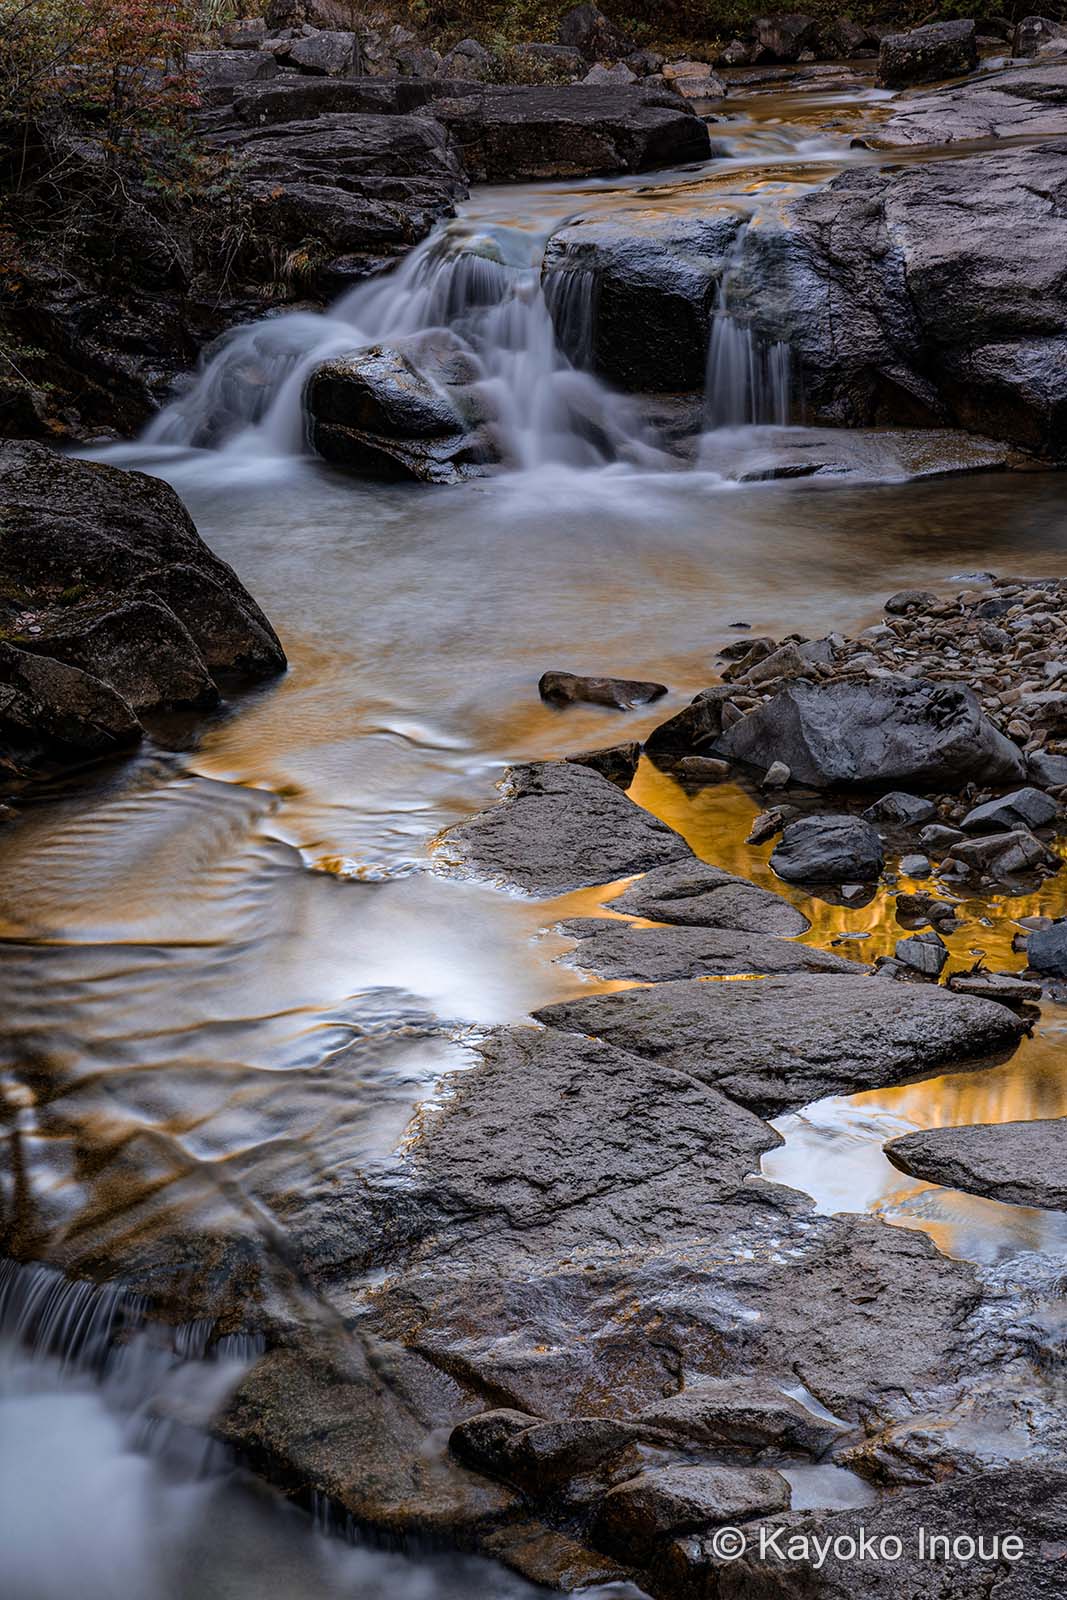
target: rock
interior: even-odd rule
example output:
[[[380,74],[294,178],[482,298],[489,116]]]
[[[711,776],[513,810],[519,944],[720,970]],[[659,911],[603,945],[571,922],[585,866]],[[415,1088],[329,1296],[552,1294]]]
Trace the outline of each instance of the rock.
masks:
[[[964,840],[965,836],[961,830],[940,824],[932,824],[920,829],[920,841],[926,846],[927,850],[936,854],[944,852]]]
[[[580,703],[585,703],[626,710],[645,705],[667,694],[667,686],[649,681],[578,676],[569,672],[549,671],[542,675],[538,687],[542,700],[559,707]]]
[[[645,750],[651,759],[663,761],[699,753],[710,754],[711,747],[723,730],[723,707],[732,692],[727,688],[718,688],[699,693],[688,706],[664,723],[657,726],[648,736],[645,742]]]
[[[515,52],[520,58],[542,63],[572,78],[584,73],[586,64],[580,51],[573,47],[560,44],[531,43],[515,46]],[[638,75],[637,69],[631,60],[631,69]]]
[[[779,1473],[770,1469],[681,1464],[647,1470],[611,1490],[599,1504],[592,1534],[595,1544],[627,1561],[647,1565],[654,1560],[657,1548],[673,1536],[696,1529],[748,1521],[752,1518],[789,1508],[789,1485]]]
[[[910,853],[904,855],[900,858],[899,867],[901,874],[906,877],[915,878],[922,878],[928,876],[933,868],[929,856],[919,853]]]
[[[894,1165],[913,1177],[1013,1204],[1067,1211],[1067,1119],[1059,1119],[928,1129],[891,1140],[883,1148]]]
[[[1050,796],[1035,788],[1024,787],[973,808],[963,819],[961,826],[968,833],[999,832],[1019,827],[1032,829],[1048,825],[1058,817],[1060,808]]]
[[[913,611],[925,611],[937,603],[938,597],[933,592],[924,590],[904,590],[896,593],[885,602],[884,611],[890,615],[905,615]]]
[[[443,58],[439,70],[443,78],[462,78],[477,81],[484,80],[489,74],[493,58],[492,53],[476,39],[470,38],[461,41]]]
[[[863,817],[874,823],[883,823],[893,827],[910,828],[928,822],[937,815],[937,808],[931,800],[899,791],[894,791],[885,795],[864,810]]]
[[[678,925],[728,929],[791,938],[808,931],[810,924],[804,914],[782,897],[742,878],[694,859],[653,870],[612,902],[612,909],[656,921]]]
[[[1062,862],[1043,843],[1025,829],[1017,828],[1009,832],[982,836],[953,845],[948,852],[947,860],[957,862],[968,871],[992,873],[1001,876],[1040,869],[1051,871],[1058,870]]]
[[[295,41],[286,54],[286,63],[305,73],[316,76],[339,77],[352,74],[358,60],[358,49],[356,37],[352,32],[318,31],[309,37]]]
[[[820,30],[820,41],[823,52],[832,59],[851,60],[878,55],[880,41],[876,32],[842,15]]]
[[[434,113],[460,148],[465,169],[473,182],[508,182],[630,172],[706,159],[711,149],[706,124],[680,104],[644,87],[582,86],[487,89],[460,99],[435,102]]]
[[[983,970],[951,973],[945,984],[953,992],[992,1000],[1011,1005],[1041,1001],[1042,989],[1039,983],[1029,982],[1010,974],[990,972]]]
[[[238,85],[273,77],[278,72],[278,64],[273,55],[260,49],[238,49],[190,52],[185,59],[187,69],[196,81],[197,91],[202,103],[208,106],[223,104],[232,97],[232,91]]]
[[[535,1013],[547,1026],[596,1037],[619,1050],[649,1058],[710,1085],[763,1116],[777,1116],[829,1094],[852,1094],[942,1070],[1014,1045],[1026,1025],[1005,1006],[957,996],[940,987],[887,984],[875,977],[822,974],[715,983],[698,980],[665,983],[551,1005]]]
[[[633,41],[627,38],[595,4],[579,4],[567,11],[560,21],[557,34],[559,44],[577,50],[589,62],[617,60],[632,53],[635,47]]]
[[[583,84],[598,85],[612,85],[627,86],[637,82],[637,75],[622,61],[609,66],[598,62],[586,73],[582,80]]]
[[[771,764],[761,781],[761,787],[765,789],[784,787],[791,781],[791,770],[784,762],[776,761]]]
[[[802,680],[783,686],[774,698],[731,727],[715,742],[715,754],[764,769],[775,759],[789,764],[795,781],[817,787],[896,780],[935,789],[957,789],[967,781],[1010,782],[1022,775],[1023,761],[1018,749],[989,721],[972,691],[962,686],[889,676],[875,681],[813,684]]]
[[[426,335],[392,347],[376,346],[325,362],[311,372],[303,400],[310,420],[309,439],[314,450],[326,460],[368,476],[436,483],[454,482],[478,468],[486,455],[475,415],[464,415],[464,392],[461,385],[454,390],[434,380],[433,357]],[[458,343],[442,334],[447,353],[455,355]]]
[[[135,741],[141,731],[135,714],[214,705],[220,684],[232,677],[262,679],[285,669],[285,655],[268,621],[232,571],[203,544],[173,489],[156,478],[62,457],[35,443],[0,442],[0,505],[5,534],[0,553],[0,625],[8,642],[4,678],[10,692],[4,714],[10,740],[32,752],[40,743],[21,723],[35,705],[49,746],[97,754]]]
[[[1049,788],[1059,788],[1067,786],[1067,756],[1052,754],[1043,750],[1035,750],[1027,755],[1027,775],[1035,784]]]
[[[68,664],[45,657],[33,656],[0,642],[0,751],[15,768],[62,765],[113,754],[138,743],[144,729],[126,702],[104,682]]]
[[[701,1448],[724,1452],[798,1452],[821,1457],[847,1430],[845,1424],[817,1415],[795,1397],[796,1382],[775,1382],[771,1377],[739,1376],[727,1379],[707,1378],[649,1406],[636,1420],[670,1436],[686,1449]]]
[[[502,788],[503,798],[494,806],[442,834],[439,860],[517,885],[531,893],[550,894],[610,881],[669,862],[693,860],[688,846],[678,834],[625,797],[612,782],[590,769],[561,761],[510,768]]]
[[[787,825],[771,857],[772,869],[789,883],[825,883],[868,882],[878,878],[885,863],[880,836],[874,827],[860,818],[846,815],[818,814],[799,818]]]
[[[231,22],[223,31],[223,46],[228,49],[260,49],[267,35],[266,22],[260,17],[245,17]]]
[[[631,53],[626,59],[626,63],[637,77],[653,76],[661,73],[664,65],[664,57],[654,50],[650,49],[640,49]]]
[[[721,929],[683,926],[640,929],[601,919],[581,919],[561,924],[562,931],[579,939],[578,947],[566,958],[569,964],[607,979],[625,979],[651,983],[709,975],[714,976],[754,975],[775,973],[864,972],[865,968],[821,949],[767,936]]]
[[[591,768],[623,790],[627,790],[633,782],[640,758],[641,746],[635,741],[569,756],[564,759],[570,763]]]
[[[761,844],[774,837],[781,832],[784,826],[798,814],[795,807],[778,805],[758,814],[744,842],[751,845]]]
[[[926,978],[938,979],[948,959],[948,951],[941,938],[935,931],[916,935],[897,942],[895,949],[896,960]]]
[[[688,100],[716,100],[725,97],[727,90],[725,82],[709,68],[705,62],[689,61],[677,61],[663,65],[662,76],[678,93]]]
[[[969,20],[934,23],[902,34],[890,34],[882,39],[878,59],[878,83],[885,86],[896,87],[963,75],[976,69],[978,64],[975,23]]]
[[[698,756],[687,756],[680,759],[671,769],[673,777],[681,783],[699,785],[724,781],[730,776],[731,769],[728,763],[714,758]]]
[[[754,24],[758,49],[756,60],[795,63],[804,52],[813,50],[819,42],[819,24],[815,18],[801,13],[778,13],[755,19]]]
[[[1058,921],[1046,929],[1036,929],[1030,932],[1026,944],[1027,964],[1032,970],[1057,977],[1067,977],[1067,921]]]
[[[1049,53],[1061,53],[1067,51],[1067,25],[1039,16],[1030,16],[1020,20],[1015,29],[1012,46],[1012,53],[1014,57],[1028,58]]]

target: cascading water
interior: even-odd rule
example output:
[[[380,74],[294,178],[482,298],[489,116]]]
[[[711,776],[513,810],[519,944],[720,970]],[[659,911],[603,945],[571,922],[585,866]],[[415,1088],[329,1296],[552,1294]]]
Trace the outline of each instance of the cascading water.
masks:
[[[739,271],[748,225],[741,226],[723,263],[710,330],[705,391],[705,426],[710,431],[764,424],[786,426],[790,420],[792,376],[789,346],[782,341],[766,341],[736,314],[731,304],[731,281]]]

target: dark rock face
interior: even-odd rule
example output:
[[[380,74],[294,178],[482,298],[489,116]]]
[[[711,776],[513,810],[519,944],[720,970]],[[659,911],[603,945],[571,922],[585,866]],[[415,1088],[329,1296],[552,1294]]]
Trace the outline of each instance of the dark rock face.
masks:
[[[787,825],[771,857],[771,866],[776,873],[789,883],[864,883],[878,879],[885,862],[880,836],[871,824],[855,816],[819,814],[801,818]]]
[[[957,789],[967,782],[1010,783],[1025,775],[1022,754],[986,717],[970,689],[916,679],[888,677],[875,680],[818,684],[802,680],[782,687],[775,697],[729,728],[715,744],[716,753],[764,771],[775,760],[786,762],[796,782],[820,787],[900,781],[920,788]]]
[[[572,764],[589,767],[625,791],[630,787],[636,774],[642,748],[638,742],[633,741],[573,755],[564,758]]]
[[[604,920],[582,919],[562,924],[562,931],[580,940],[576,950],[566,958],[570,964],[608,979],[627,979],[651,983],[710,975],[721,976],[796,973],[862,973],[867,969],[830,952],[781,939],[723,929],[678,926],[666,928],[639,929]]]
[[[284,670],[286,658],[270,624],[229,567],[206,548],[174,492],[160,480],[59,456],[35,443],[0,444],[0,614],[7,640],[2,666],[5,729],[16,763],[55,751],[64,760],[71,751],[98,755],[140,737],[139,713],[211,706],[217,701],[219,677],[263,678]]]
[[[802,912],[780,896],[714,866],[692,859],[654,869],[612,902],[612,909],[655,921],[694,927],[730,929],[790,939],[806,932],[811,925]]]
[[[900,791],[895,791],[882,797],[867,808],[863,814],[870,822],[880,822],[892,827],[915,827],[928,822],[936,816],[936,808],[932,801]]]
[[[796,62],[803,52],[814,51],[819,41],[819,25],[816,19],[803,13],[776,13],[755,19],[756,42],[758,47],[756,59],[790,63]]]
[[[560,88],[488,88],[476,95],[435,103],[434,116],[456,140],[467,174],[473,182],[517,181],[649,170],[655,167],[705,159],[711,147],[706,125],[673,96],[640,87],[604,87],[579,85]]]
[[[936,23],[901,34],[890,34],[882,39],[878,63],[879,84],[894,87],[963,75],[976,69],[978,62],[975,23],[969,20]]]
[[[646,754],[659,765],[670,765],[680,757],[693,754],[710,755],[715,742],[723,730],[723,705],[729,700],[731,691],[726,686],[700,692],[688,706],[652,731],[645,741]]]
[[[1055,922],[1051,927],[1033,930],[1027,938],[1026,953],[1029,967],[1040,973],[1067,978],[1067,921]]]
[[[666,685],[649,681],[579,676],[568,672],[550,671],[542,675],[538,687],[542,700],[559,707],[580,703],[594,704],[622,710],[632,709],[654,701],[668,692]]]
[[[935,1183],[1019,1205],[1058,1210],[1067,1209],[1067,1118],[1035,1121],[924,1130],[892,1140],[884,1148],[889,1159],[905,1173]]]
[[[689,847],[679,835],[626,798],[612,782],[589,768],[561,761],[511,768],[499,804],[446,831],[442,838],[442,861],[509,882],[534,893],[549,894],[610,881],[672,861],[693,860]]]
[[[634,43],[623,34],[595,4],[584,3],[574,6],[563,15],[557,33],[559,44],[577,50],[586,61],[614,61],[630,54],[635,48]]]
[[[676,982],[548,1006],[536,1015],[550,1027],[591,1034],[614,1046],[683,1071],[765,1116],[775,1116],[827,1094],[851,1094],[986,1055],[1015,1043],[1026,1025],[1003,1005],[956,996],[941,988],[892,984],[873,977],[825,974],[730,982]]]

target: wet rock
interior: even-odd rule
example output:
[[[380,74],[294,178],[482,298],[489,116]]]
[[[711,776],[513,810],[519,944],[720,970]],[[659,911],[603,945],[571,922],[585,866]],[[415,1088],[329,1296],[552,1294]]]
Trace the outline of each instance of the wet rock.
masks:
[[[473,182],[517,181],[642,171],[661,166],[706,159],[711,147],[706,125],[679,102],[647,88],[582,86],[486,89],[475,95],[435,103],[434,117],[447,128],[461,151],[464,168]]]
[[[686,784],[699,785],[722,782],[730,776],[731,769],[728,763],[714,758],[699,756],[685,756],[674,765],[671,770],[677,781]]]
[[[745,840],[745,844],[756,845],[762,844],[780,833],[786,824],[798,814],[794,806],[778,805],[758,814]]]
[[[653,761],[662,762],[692,754],[710,754],[711,747],[723,730],[723,710],[729,699],[731,691],[727,688],[717,688],[702,692],[684,709],[653,730],[645,740],[645,751]]]
[[[921,878],[929,876],[932,870],[932,864],[928,856],[920,853],[910,853],[904,855],[900,858],[899,867],[902,875],[913,878]]]
[[[948,951],[941,937],[935,932],[928,932],[898,941],[895,948],[895,959],[923,977],[934,980],[938,979],[948,959]]]
[[[940,824],[932,824],[921,829],[919,837],[921,842],[927,849],[935,854],[945,852],[964,840],[965,836],[961,830]]]
[[[789,1486],[779,1473],[769,1469],[682,1464],[645,1471],[610,1491],[600,1503],[592,1531],[594,1543],[623,1559],[643,1565],[653,1560],[658,1546],[673,1536],[696,1529],[743,1522],[789,1507]]]
[[[1026,829],[1017,828],[1010,832],[986,835],[954,844],[948,852],[946,862],[958,862],[960,867],[968,871],[989,873],[1001,877],[1029,871],[1057,871],[1062,864],[1059,858],[1046,846]]]
[[[1034,783],[1044,787],[1057,789],[1067,786],[1067,756],[1054,754],[1039,749],[1029,753],[1027,757],[1027,775]]]
[[[695,980],[564,1002],[540,1010],[536,1016],[548,1026],[594,1035],[619,1049],[649,1057],[717,1087],[730,1098],[768,1117],[829,1094],[849,1094],[892,1084],[1012,1046],[1026,1026],[1007,1007],[954,995],[940,987],[891,985],[872,977],[827,974],[717,983]]]
[[[636,46],[595,4],[579,4],[567,11],[560,20],[557,35],[559,44],[578,51],[589,62],[617,60],[632,53]]]
[[[1038,56],[1048,53],[1055,54],[1067,52],[1067,25],[1036,15],[1021,19],[1015,30],[1012,46],[1012,56],[1026,58]]]
[[[803,913],[782,897],[747,880],[694,859],[652,870],[611,903],[612,909],[651,920],[677,925],[731,929],[786,938],[798,937],[811,927]]]
[[[565,757],[572,764],[591,768],[623,790],[627,790],[633,782],[640,758],[641,746],[635,741]]]
[[[992,1000],[1012,1005],[1041,1001],[1042,989],[1039,983],[1029,982],[1011,974],[990,972],[984,969],[950,974],[945,983],[952,992]]]
[[[578,947],[566,958],[568,963],[604,978],[633,980],[650,983],[708,975],[723,976],[803,972],[864,973],[864,967],[816,947],[795,944],[783,939],[725,929],[677,926],[665,928],[639,929],[600,919],[581,919],[561,924],[562,931],[579,939]]]
[[[266,23],[262,17],[248,17],[238,19],[229,24],[223,31],[223,46],[229,49],[260,49],[267,35]]]
[[[924,1130],[888,1141],[884,1149],[893,1164],[909,1175],[952,1188],[1019,1205],[1067,1211],[1067,1119],[1044,1120]]]
[[[1035,788],[1024,787],[973,808],[962,820],[961,826],[967,833],[1000,832],[1018,827],[1032,829],[1048,825],[1058,817],[1060,808],[1050,796]]]
[[[134,741],[140,732],[135,713],[214,705],[219,683],[230,674],[258,679],[284,670],[285,656],[268,622],[231,569],[204,546],[176,494],[161,480],[60,456],[37,444],[11,442],[0,445],[0,511],[5,525],[0,560],[0,624],[12,649],[7,656],[9,739],[31,751],[39,742],[19,729],[28,709],[36,705],[50,744],[98,753]],[[52,663],[33,667],[29,653]],[[58,662],[79,671],[59,672]]]
[[[542,700],[558,707],[581,703],[591,704],[626,710],[645,705],[667,694],[668,690],[666,685],[648,681],[580,676],[563,671],[550,671],[543,674],[537,687]]]
[[[706,1379],[650,1406],[635,1419],[676,1440],[679,1445],[691,1449],[696,1447],[728,1453],[732,1451],[785,1453],[798,1451],[821,1457],[847,1430],[846,1425],[815,1414],[790,1391],[797,1387],[793,1377],[778,1383],[769,1377],[738,1376],[727,1379]]]
[[[0,748],[16,769],[51,763],[61,765],[116,753],[139,742],[143,732],[140,722],[120,695],[100,680],[66,663],[22,652],[0,642]]]
[[[561,761],[511,768],[502,787],[503,798],[496,805],[443,833],[439,859],[541,894],[559,893],[574,888],[606,882],[670,862],[694,859],[682,837],[625,797],[613,783],[589,768]]]
[[[817,814],[800,818],[787,825],[771,857],[771,868],[788,883],[838,883],[869,882],[879,877],[885,863],[880,836],[874,827],[860,818],[848,815]]]
[[[1017,748],[986,718],[974,693],[963,686],[889,676],[877,680],[815,684],[801,680],[781,688],[774,698],[728,729],[715,744],[715,753],[764,770],[774,760],[782,760],[790,767],[795,781],[818,787],[898,780],[929,788],[956,789],[968,781],[1008,782],[1023,775],[1023,759]]]
[[[936,806],[932,801],[900,791],[895,791],[882,797],[863,811],[864,818],[873,823],[882,823],[894,827],[915,827],[928,822],[937,815]]]
[[[1029,933],[1026,944],[1027,963],[1031,970],[1057,977],[1067,977],[1067,920],[1054,922],[1049,928],[1035,929]]]
[[[882,39],[878,59],[878,82],[884,86],[895,87],[962,75],[975,70],[978,64],[975,23],[968,20],[935,23],[900,34],[890,34]]]

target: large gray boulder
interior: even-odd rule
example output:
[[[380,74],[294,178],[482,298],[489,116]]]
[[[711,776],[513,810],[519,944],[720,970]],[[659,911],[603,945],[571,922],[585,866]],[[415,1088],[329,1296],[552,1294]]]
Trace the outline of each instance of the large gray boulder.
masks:
[[[893,984],[877,977],[819,974],[721,982],[695,980],[667,983],[551,1005],[535,1013],[547,1026],[595,1036],[619,1049],[653,1059],[711,1085],[764,1116],[775,1116],[829,1094],[852,1094],[987,1056],[1016,1042],[1027,1026],[1004,1005],[955,995],[944,989]]]
[[[266,678],[285,669],[285,654],[268,621],[232,570],[203,544],[175,492],[159,479],[60,456],[37,443],[0,442],[0,623],[6,644],[0,664],[0,716],[4,743],[16,765],[41,759],[71,760],[71,752],[97,755],[137,740],[142,714],[209,707],[218,701],[220,683]]]
[[[970,19],[935,23],[903,33],[890,34],[882,38],[878,62],[878,83],[890,87],[897,87],[958,76],[975,70],[978,63],[975,23]]]
[[[885,1146],[886,1155],[901,1171],[920,1179],[1013,1204],[1046,1209],[1067,1210],[1067,1118],[1023,1122],[926,1129],[891,1140]]]
[[[1024,756],[986,717],[974,693],[965,687],[902,677],[818,683],[801,680],[784,685],[773,698],[730,727],[716,742],[716,752],[764,772],[775,760],[785,762],[797,782],[821,788],[842,785],[895,784],[923,789],[957,790],[970,781],[1007,785],[1025,776]]]
[[[504,182],[637,172],[657,167],[706,160],[711,148],[706,124],[672,94],[640,87],[580,86],[486,89],[475,95],[435,103],[433,115],[448,130],[460,149],[465,170],[473,182]]]

